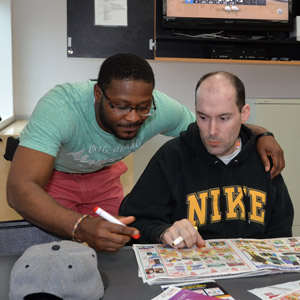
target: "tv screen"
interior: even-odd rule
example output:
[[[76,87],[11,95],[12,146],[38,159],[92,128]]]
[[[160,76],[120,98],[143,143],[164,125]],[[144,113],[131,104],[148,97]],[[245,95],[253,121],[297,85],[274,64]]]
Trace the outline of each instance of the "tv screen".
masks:
[[[163,15],[162,22],[165,27],[172,28],[196,28],[200,29],[205,28],[209,25],[212,25],[216,28],[222,29],[221,25],[228,26],[234,29],[234,26],[241,26],[245,29],[252,30],[255,23],[257,25],[255,30],[275,29],[279,27],[284,27],[290,24],[291,18],[290,14],[291,10],[292,0],[162,0],[163,8],[162,6]]]

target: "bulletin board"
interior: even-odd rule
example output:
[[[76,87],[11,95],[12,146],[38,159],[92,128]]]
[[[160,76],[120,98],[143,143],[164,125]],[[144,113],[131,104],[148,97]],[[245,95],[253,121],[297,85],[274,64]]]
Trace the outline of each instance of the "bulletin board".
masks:
[[[136,54],[147,59],[154,59],[154,49],[150,49],[149,45],[154,38],[154,1],[148,0],[113,0],[109,1],[101,0],[67,0],[67,57],[80,57],[105,58],[114,54],[123,52]]]

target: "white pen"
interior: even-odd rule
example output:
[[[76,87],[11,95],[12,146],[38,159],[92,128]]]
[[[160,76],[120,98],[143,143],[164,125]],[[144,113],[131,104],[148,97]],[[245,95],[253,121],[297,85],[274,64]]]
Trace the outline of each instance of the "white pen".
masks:
[[[180,243],[184,241],[183,237],[181,236],[177,237],[172,243],[172,246],[176,246],[180,244]],[[198,232],[197,226],[194,226],[195,230],[197,230]]]
[[[112,215],[105,211],[101,208],[96,206],[93,211],[104,219],[112,223],[118,224],[123,226],[127,226],[124,224],[116,218],[112,216]],[[139,234],[137,235],[130,235],[135,239],[139,239],[141,235]]]
[[[174,240],[172,244],[172,246],[176,246],[180,244],[180,243],[184,241],[184,240],[182,236],[180,236]]]

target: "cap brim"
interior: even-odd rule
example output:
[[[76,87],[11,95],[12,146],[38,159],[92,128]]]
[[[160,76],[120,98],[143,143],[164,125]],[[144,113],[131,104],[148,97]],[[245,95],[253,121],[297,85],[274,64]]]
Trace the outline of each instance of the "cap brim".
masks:
[[[102,279],[104,289],[105,291],[108,286],[109,284],[109,279],[106,273],[102,271],[100,271],[100,275]]]

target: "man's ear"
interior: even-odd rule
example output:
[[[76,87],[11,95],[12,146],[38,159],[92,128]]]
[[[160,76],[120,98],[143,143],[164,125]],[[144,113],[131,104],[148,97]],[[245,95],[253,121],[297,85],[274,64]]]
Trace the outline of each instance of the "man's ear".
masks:
[[[242,123],[244,123],[249,119],[250,115],[250,108],[249,104],[245,104],[242,109],[241,113],[242,117]]]
[[[98,85],[96,83],[94,86],[94,94],[95,102],[99,104],[102,97],[102,92]]]

